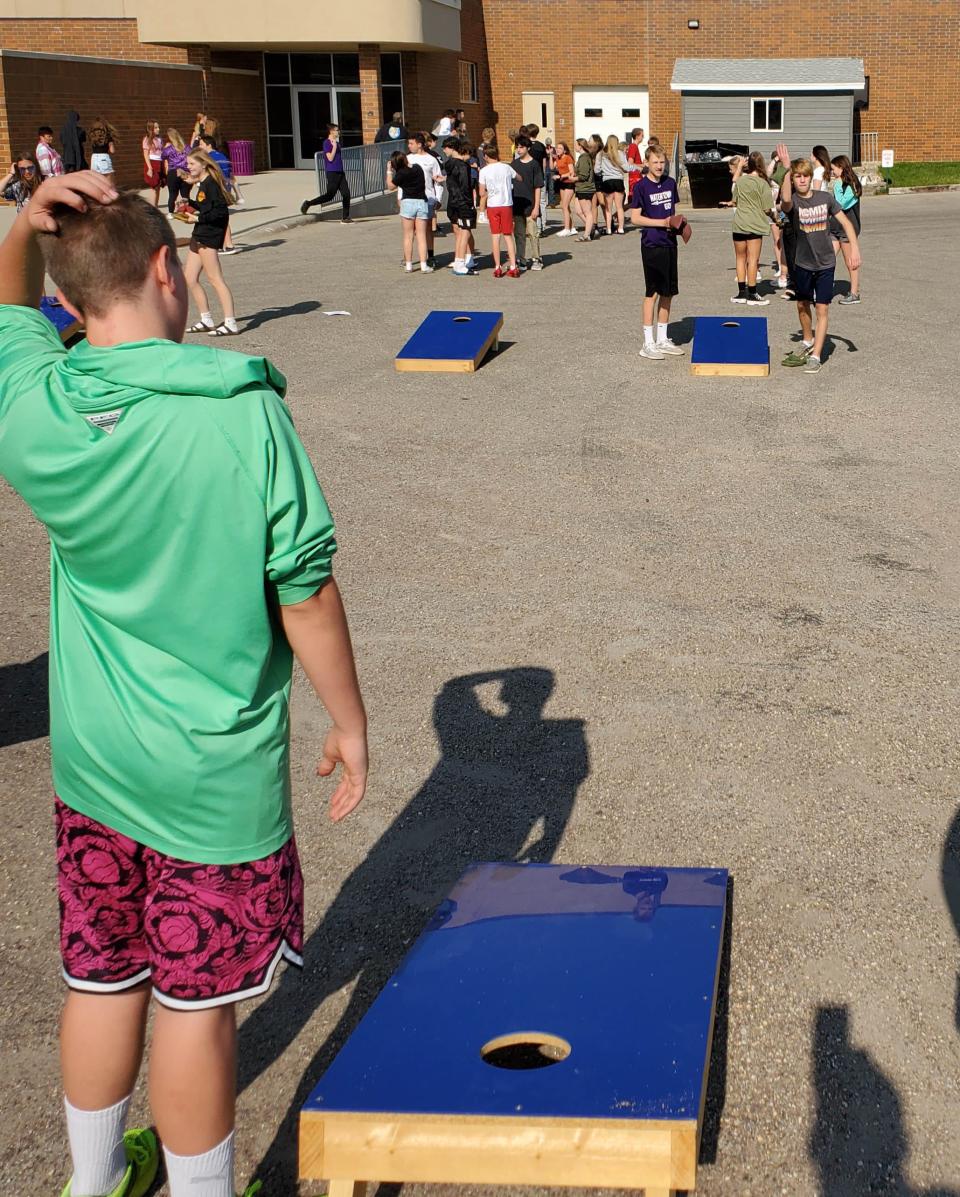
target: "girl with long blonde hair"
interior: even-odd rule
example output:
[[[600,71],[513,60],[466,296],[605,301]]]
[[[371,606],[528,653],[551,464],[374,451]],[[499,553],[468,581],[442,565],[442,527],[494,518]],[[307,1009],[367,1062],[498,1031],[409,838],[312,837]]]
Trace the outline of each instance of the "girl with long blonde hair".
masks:
[[[617,230],[619,234],[625,234],[624,209],[625,182],[630,170],[630,165],[616,135],[610,135],[604,147],[597,156],[597,169],[600,176],[601,189],[606,198],[606,232],[612,234],[614,217],[617,221]]]
[[[190,202],[195,211],[193,218],[195,225],[185,269],[185,275],[189,290],[199,310],[199,321],[190,328],[194,332],[205,332],[211,336],[230,336],[239,334],[232,293],[223,276],[219,254],[224,245],[229,218],[230,192],[222,173],[215,161],[204,150],[194,149],[187,155],[187,173],[190,182],[197,190]],[[220,324],[215,324],[209,308],[206,294],[199,280],[204,271],[222,304],[223,318]]]

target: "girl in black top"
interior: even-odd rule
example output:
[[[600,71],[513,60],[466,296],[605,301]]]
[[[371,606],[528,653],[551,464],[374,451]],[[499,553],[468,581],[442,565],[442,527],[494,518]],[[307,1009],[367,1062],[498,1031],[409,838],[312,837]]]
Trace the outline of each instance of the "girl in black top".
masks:
[[[197,190],[191,201],[195,213],[192,217],[195,227],[185,268],[187,284],[200,312],[200,320],[190,328],[194,332],[206,332],[212,336],[237,335],[239,331],[236,320],[233,296],[223,276],[218,251],[223,248],[229,217],[230,193],[220,169],[204,150],[192,150],[187,159],[188,179]],[[222,305],[224,319],[220,325],[215,325],[208,307],[206,293],[198,280],[202,271],[206,273]]]
[[[386,173],[387,190],[402,191],[400,207],[405,272],[410,273],[414,272],[412,256],[415,235],[422,273],[431,273],[433,268],[428,264],[427,227],[431,218],[426,198],[426,179],[422,168],[416,163],[411,165],[403,152],[397,151],[391,156]]]

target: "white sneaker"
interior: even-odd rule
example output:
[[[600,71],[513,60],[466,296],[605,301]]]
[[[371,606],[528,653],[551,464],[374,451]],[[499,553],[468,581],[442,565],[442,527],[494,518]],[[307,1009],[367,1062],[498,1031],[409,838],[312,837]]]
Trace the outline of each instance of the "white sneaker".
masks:
[[[669,337],[665,339],[657,342],[655,347],[661,354],[668,355],[682,355],[686,352],[683,347],[676,345]]]
[[[652,360],[664,360],[665,354],[661,351],[659,346],[653,344],[647,345],[645,344],[640,351],[640,356]]]
[[[489,222],[487,215],[481,211],[478,216],[478,224],[488,224]]]
[[[468,270],[472,270],[476,269],[476,261],[474,255],[469,255],[465,260],[465,265]]]
[[[759,283],[763,281],[762,270],[758,265],[756,278],[756,282]]]
[[[786,277],[781,276],[777,279],[776,283],[776,287],[781,290],[786,289],[788,285],[788,281]]]
[[[423,273],[434,273],[434,267],[425,262],[420,262],[420,271]]]
[[[415,268],[412,262],[406,262],[404,265],[404,271],[407,273],[413,273]]]

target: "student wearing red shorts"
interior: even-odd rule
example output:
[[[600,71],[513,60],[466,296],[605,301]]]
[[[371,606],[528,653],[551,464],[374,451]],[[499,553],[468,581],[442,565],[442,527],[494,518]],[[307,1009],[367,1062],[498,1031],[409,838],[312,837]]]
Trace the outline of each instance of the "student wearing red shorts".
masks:
[[[495,146],[488,146],[485,152],[487,163],[479,172],[481,204],[487,215],[492,238],[492,254],[494,262],[494,277],[499,278],[504,274],[501,265],[501,236],[505,243],[509,264],[507,272],[511,278],[517,278],[520,274],[517,264],[514,231],[513,196],[513,182],[516,174],[512,167],[499,161],[499,152]]]
[[[72,1172],[63,1197],[145,1197],[157,1174],[159,1150],[154,1131],[126,1129],[127,1112],[140,1067],[148,1008],[156,997],[149,1071],[151,1111],[163,1145],[170,1197],[234,1197],[236,1002],[267,991],[280,960],[299,965],[303,940],[303,887],[293,834],[289,764],[289,697],[293,656],[298,658],[333,720],[317,772],[324,776],[344,767],[330,807],[336,821],[363,798],[367,770],[366,721],[341,600],[331,572],[335,533],[324,496],[283,401],[285,380],[267,360],[182,342],[188,309],[187,288],[170,225],[156,208],[89,171],[42,183],[0,247],[0,471],[46,527],[51,542],[50,711],[63,972],[68,988],[61,1026],[61,1055]],[[68,352],[38,309],[46,267],[88,338]]]

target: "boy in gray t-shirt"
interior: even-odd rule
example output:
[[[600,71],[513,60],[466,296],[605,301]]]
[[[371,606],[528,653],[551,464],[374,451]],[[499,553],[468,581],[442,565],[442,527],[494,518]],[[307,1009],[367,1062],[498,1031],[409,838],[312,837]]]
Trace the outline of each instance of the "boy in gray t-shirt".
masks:
[[[796,254],[793,281],[803,339],[799,348],[788,353],[781,363],[786,366],[803,366],[806,373],[819,372],[827,331],[829,306],[832,299],[836,257],[830,230],[830,218],[834,217],[851,241],[851,268],[860,267],[860,254],[855,229],[830,190],[812,190],[813,169],[808,159],[793,160],[781,186],[781,208],[792,219],[796,237]],[[790,161],[787,146],[781,143],[776,149],[780,161]],[[817,323],[814,333],[811,306],[816,303]]]

